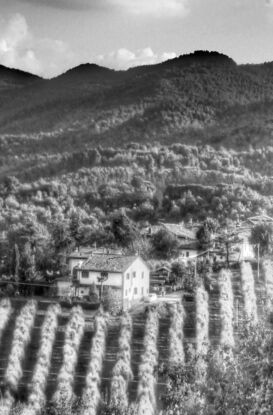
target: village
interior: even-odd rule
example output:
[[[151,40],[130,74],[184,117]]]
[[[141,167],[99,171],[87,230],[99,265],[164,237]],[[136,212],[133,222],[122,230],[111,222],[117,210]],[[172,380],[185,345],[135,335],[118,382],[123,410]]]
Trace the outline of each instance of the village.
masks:
[[[43,292],[47,296],[51,296],[59,298],[61,302],[69,304],[80,302],[86,307],[99,304],[106,297],[113,297],[113,301],[120,303],[120,311],[130,309],[141,302],[166,301],[174,297],[173,292],[177,292],[176,298],[181,298],[182,291],[189,291],[183,282],[184,275],[189,275],[192,280],[196,279],[206,266],[210,266],[214,272],[219,272],[220,268],[237,266],[244,261],[252,262],[259,273],[260,263],[260,250],[259,243],[255,244],[250,242],[252,229],[259,224],[273,224],[273,219],[266,215],[251,217],[230,229],[226,229],[211,234],[209,243],[202,246],[197,237],[201,224],[187,223],[172,224],[162,222],[155,226],[149,226],[143,229],[142,233],[147,239],[160,230],[164,230],[178,239],[178,254],[169,261],[146,261],[137,253],[130,255],[124,254],[122,249],[99,248],[93,247],[79,247],[67,255],[66,262],[67,266],[66,275],[58,277],[50,284],[43,282],[33,283],[34,292]]]
[[[29,415],[54,414],[57,408],[59,414],[87,415],[92,414],[110,415],[119,414],[154,415],[163,414],[171,399],[171,404],[178,405],[171,394],[181,388],[175,377],[187,373],[182,387],[192,388],[195,403],[187,394],[183,399],[190,400],[190,405],[203,406],[203,396],[209,399],[210,387],[217,379],[207,380],[209,371],[221,362],[228,364],[228,369],[220,369],[221,376],[230,376],[228,371],[235,371],[233,354],[237,353],[244,363],[246,351],[255,342],[263,345],[264,331],[271,333],[273,320],[273,268],[270,254],[272,246],[271,233],[273,219],[264,214],[250,217],[234,227],[207,231],[213,221],[207,220],[204,224],[162,222],[142,229],[143,238],[164,238],[175,246],[175,255],[168,256],[168,260],[145,259],[137,252],[131,254],[120,248],[79,246],[64,257],[62,271],[53,278],[30,282],[22,282],[0,279],[4,297],[0,300],[0,390],[3,397],[0,401],[0,413],[6,415]],[[236,378],[237,388],[249,388]],[[179,399],[179,415],[186,402]],[[13,290],[9,298],[3,291],[8,288]]]

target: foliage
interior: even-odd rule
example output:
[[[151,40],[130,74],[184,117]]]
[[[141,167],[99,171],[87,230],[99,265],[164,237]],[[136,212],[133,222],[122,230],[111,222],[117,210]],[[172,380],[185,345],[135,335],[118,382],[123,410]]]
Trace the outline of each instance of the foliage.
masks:
[[[98,406],[100,402],[100,388],[101,376],[102,368],[106,345],[106,335],[107,331],[108,315],[102,311],[99,311],[95,318],[95,332],[94,336],[92,340],[92,346],[90,354],[90,359],[87,371],[85,387],[83,393],[80,412],[80,415],[96,415]]]
[[[173,237],[165,234],[156,235],[147,239],[144,230],[162,221],[171,222],[205,222],[202,239],[205,245],[211,240],[211,232],[219,222],[219,226],[225,226],[227,217],[232,225],[251,216],[266,213],[273,216],[273,187],[272,172],[273,148],[260,148],[241,151],[228,151],[222,148],[217,150],[207,145],[192,146],[178,143],[168,146],[132,143],[125,148],[99,148],[97,162],[93,165],[94,149],[86,147],[72,155],[68,152],[54,154],[18,155],[19,165],[13,166],[19,177],[0,176],[0,231],[6,232],[6,239],[1,243],[0,264],[2,274],[21,281],[45,278],[58,272],[66,274],[66,256],[78,245],[115,248],[120,246],[129,254],[138,252],[146,258],[170,258],[177,255],[177,247]],[[36,160],[37,155],[38,165],[30,168]],[[213,224],[210,218],[215,218]]]
[[[122,309],[122,295],[120,289],[116,289],[109,287],[103,287],[103,291],[102,302],[104,309],[113,315],[119,315]]]
[[[199,229],[196,235],[201,247],[206,249],[207,248],[211,246],[213,235],[217,228],[217,221],[214,220],[210,218],[208,218]]]
[[[121,212],[118,212],[112,215],[112,221],[111,225],[113,234],[118,244],[125,247],[133,243],[137,233],[133,223],[126,215]]]
[[[189,362],[186,366],[166,368],[168,380],[168,390],[163,399],[166,408],[163,415],[182,413],[186,415],[214,415],[218,414],[227,415],[236,414],[240,415],[251,414],[268,414],[273,412],[273,385],[272,378],[273,368],[272,364],[273,358],[273,339],[272,330],[263,323],[256,327],[245,325],[236,348],[233,354],[224,348],[209,352],[206,360],[207,368],[207,375],[206,382],[200,383],[196,375],[196,366],[197,358],[194,354],[189,357]]]
[[[273,228],[271,224],[261,223],[253,227],[251,231],[251,243],[255,244],[259,244],[259,247],[261,255],[264,255],[268,253],[272,248],[271,246],[273,241]]]
[[[152,236],[152,240],[151,241],[153,251],[155,256],[159,258],[167,259],[173,256],[176,256],[178,252],[178,243],[177,238],[167,231],[167,230],[162,229]]]

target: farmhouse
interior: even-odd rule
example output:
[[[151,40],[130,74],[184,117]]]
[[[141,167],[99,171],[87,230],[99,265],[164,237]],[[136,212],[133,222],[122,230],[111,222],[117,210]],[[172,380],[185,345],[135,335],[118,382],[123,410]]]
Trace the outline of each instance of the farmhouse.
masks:
[[[112,250],[104,248],[84,247],[80,247],[74,251],[68,256],[67,261],[68,269],[71,276],[72,276],[74,271],[75,267],[82,265],[92,254],[116,254],[121,255],[122,251],[119,249]]]
[[[129,256],[114,254],[92,254],[86,261],[74,268],[74,283],[76,294],[78,297],[88,296],[95,286],[96,291],[102,290],[102,295],[110,288],[119,291],[122,301],[123,309],[127,309],[142,299],[149,294],[150,272],[148,267],[141,257],[137,256]]]

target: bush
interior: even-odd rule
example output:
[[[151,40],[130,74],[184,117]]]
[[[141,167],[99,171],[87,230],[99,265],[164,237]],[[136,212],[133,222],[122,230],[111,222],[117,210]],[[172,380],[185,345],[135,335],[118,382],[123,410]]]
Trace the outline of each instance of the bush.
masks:
[[[107,288],[105,293],[103,293],[103,297],[102,302],[104,309],[113,315],[117,315],[121,313],[122,311],[122,295],[120,290],[118,289],[111,288]],[[105,286],[104,289],[105,291]]]

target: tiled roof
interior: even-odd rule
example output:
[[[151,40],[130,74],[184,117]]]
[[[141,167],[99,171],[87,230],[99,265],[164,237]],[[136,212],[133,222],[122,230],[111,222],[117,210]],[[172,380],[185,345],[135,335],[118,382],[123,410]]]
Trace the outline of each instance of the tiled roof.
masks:
[[[89,248],[81,248],[80,250],[74,251],[69,255],[69,258],[78,259],[82,259],[89,258],[87,257],[93,253],[91,252],[95,249]]]
[[[180,249],[191,250],[199,250],[200,246],[200,245],[198,241],[190,241],[186,243],[181,243],[179,246]]]
[[[139,257],[133,256],[111,255],[102,254],[96,255],[94,254],[88,258],[82,265],[80,269],[84,270],[97,271],[118,272],[122,272],[126,271],[131,264]]]
[[[190,229],[184,228],[186,227],[180,224],[174,224],[162,223],[166,230],[178,237],[187,239],[196,240],[196,232]]]

